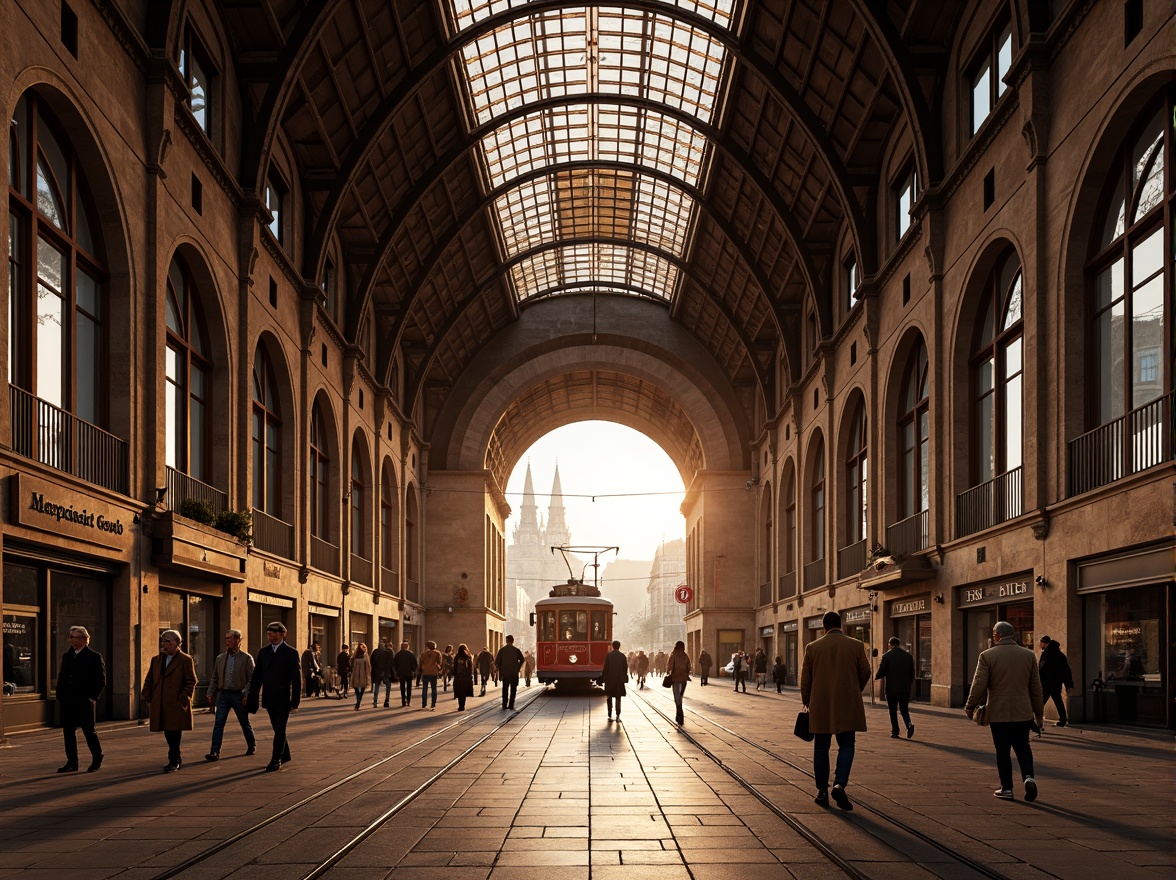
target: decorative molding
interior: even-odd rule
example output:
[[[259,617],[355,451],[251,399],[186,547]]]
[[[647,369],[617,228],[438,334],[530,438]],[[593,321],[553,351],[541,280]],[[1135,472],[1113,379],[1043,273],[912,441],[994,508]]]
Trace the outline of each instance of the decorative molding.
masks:
[[[1038,511],[1038,519],[1030,523],[1030,525],[1034,538],[1039,541],[1044,541],[1048,537],[1050,530],[1050,515],[1046,509],[1043,508]]]
[[[91,0],[111,32],[118,41],[127,55],[142,73],[147,74],[151,56],[147,45],[143,41],[139,33],[127,18],[120,5],[112,0]]]

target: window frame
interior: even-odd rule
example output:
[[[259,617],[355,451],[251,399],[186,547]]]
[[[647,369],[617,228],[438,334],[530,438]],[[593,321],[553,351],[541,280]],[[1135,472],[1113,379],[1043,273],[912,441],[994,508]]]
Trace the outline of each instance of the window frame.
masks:
[[[286,246],[287,212],[290,188],[286,185],[284,178],[272,167],[266,178],[266,187],[264,195],[264,206],[270,217],[269,222],[263,224],[279,245]],[[277,210],[274,209],[273,198],[277,200]]]
[[[282,521],[282,426],[279,394],[271,359],[263,346],[258,346],[253,367],[253,397],[251,405],[251,458],[254,471],[251,483],[252,506],[273,518]],[[263,429],[260,438],[256,429],[259,418]],[[276,443],[271,447],[269,441],[271,427]],[[261,484],[260,497],[258,493],[258,474],[260,468]],[[268,463],[272,452],[273,460],[272,475]],[[272,398],[273,408],[266,402],[266,397]],[[259,399],[258,388],[262,391]]]
[[[859,399],[850,423],[845,462],[846,493],[845,498],[846,520],[846,547],[868,537],[868,419],[864,402]],[[854,499],[855,491],[858,496],[856,505]],[[859,444],[855,450],[855,443]]]
[[[312,407],[311,423],[308,439],[308,472],[307,476],[309,509],[308,510],[310,536],[330,544],[331,459],[329,453],[329,434],[320,404],[317,400]]]
[[[913,212],[918,197],[917,182],[917,171],[914,165],[913,159],[909,159],[903,164],[903,169],[896,178],[891,188],[894,207],[892,217],[895,224],[896,244],[902,241],[915,224]],[[903,208],[903,202],[905,198],[909,198],[909,204],[904,214]]]
[[[206,484],[210,483],[212,462],[211,419],[215,387],[213,380],[214,364],[208,357],[197,352],[190,341],[193,332],[200,334],[201,345],[208,351],[208,336],[191,271],[186,262],[178,257],[173,257],[173,265],[177,266],[186,288],[183,299],[185,314],[181,317],[187,338],[181,337],[165,324],[165,348],[177,352],[181,360],[182,384],[185,405],[180,421],[175,427],[179,432],[177,438],[177,457],[174,469]],[[202,435],[199,439],[200,476],[193,475],[193,439],[191,429],[191,410],[194,394],[191,381],[193,367],[205,374],[207,385],[202,402],[206,413]],[[172,274],[169,270],[165,283],[165,296],[170,297],[173,286]],[[165,363],[164,378],[165,384],[172,384]],[[174,426],[168,425],[166,430],[171,431]]]
[[[184,103],[199,129],[211,140],[216,136],[218,129],[216,114],[220,104],[217,93],[220,72],[206,47],[207,43],[202,39],[194,26],[190,22],[185,28],[184,35],[177,66],[182,79],[189,94]],[[193,106],[193,89],[194,79],[192,67],[194,64],[205,75],[204,92],[204,109],[199,113]]]
[[[926,444],[928,463],[930,438],[929,399],[930,361],[925,341],[920,337],[919,344],[910,353],[907,359],[900,388],[900,409],[896,425],[899,456],[898,469],[899,481],[898,508],[900,521],[930,509],[930,474],[922,469],[922,447]],[[917,508],[908,510],[907,491],[912,476],[908,471],[907,452],[913,452],[911,459],[915,467],[914,484]],[[908,449],[904,439],[904,430],[909,424],[913,427],[914,445]],[[915,398],[912,405],[907,409],[908,390],[915,383]],[[923,439],[921,427],[924,414],[927,418],[927,434]],[[927,507],[921,505],[926,487]]]
[[[361,457],[363,450],[358,442],[352,441],[351,470],[349,489],[350,499],[350,553],[365,559],[370,559],[370,542],[367,537],[368,514],[367,509],[367,486],[364,481],[365,473],[364,463]],[[364,552],[364,547],[368,548],[368,553]]]
[[[967,108],[967,136],[973,139],[985,126],[1010,88],[1003,81],[1011,68],[1012,58],[1016,48],[1011,17],[1006,10],[989,31],[974,54],[971,61],[964,69],[964,87],[969,99],[963,103]],[[986,81],[988,106],[982,119],[977,120],[975,97],[980,84],[978,76],[982,70]],[[1002,52],[1007,42],[1009,49],[1006,59]]]
[[[826,474],[825,445],[823,441],[819,441],[815,454],[816,458],[812,469],[809,488],[810,510],[810,539],[809,543],[810,563],[825,559],[827,538],[826,533],[826,512],[827,504],[826,489],[827,485]]]

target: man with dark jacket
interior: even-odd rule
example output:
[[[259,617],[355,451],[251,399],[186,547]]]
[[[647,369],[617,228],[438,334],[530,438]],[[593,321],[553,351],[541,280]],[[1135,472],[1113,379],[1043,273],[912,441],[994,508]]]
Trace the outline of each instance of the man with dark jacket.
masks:
[[[1041,652],[1039,662],[1039,673],[1044,699],[1048,701],[1052,699],[1058,712],[1059,719],[1054,725],[1058,727],[1067,727],[1068,718],[1062,691],[1063,686],[1067,692],[1073,688],[1072,672],[1065,654],[1061,651],[1059,642],[1052,640],[1050,636],[1046,635],[1040,638]]]
[[[381,645],[371,653],[370,659],[373,702],[373,708],[377,708],[382,684],[384,693],[383,704],[385,708],[389,707],[390,693],[390,688],[393,677],[392,664],[394,652],[386,638],[381,641]]]
[[[59,703],[67,762],[57,772],[77,772],[79,765],[76,732],[81,729],[93,759],[86,772],[96,772],[101,766],[104,757],[95,728],[96,703],[106,684],[106,674],[102,655],[88,647],[90,637],[86,627],[72,626],[69,631],[70,648],[63,656],[56,688],[56,698]]]
[[[392,660],[392,667],[400,683],[402,706],[409,706],[411,702],[414,676],[417,669],[417,659],[415,654],[410,650],[408,641],[403,641],[400,650],[396,652]]]
[[[502,709],[515,709],[515,699],[520,675],[525,659],[522,652],[513,644],[514,640],[513,635],[508,635],[504,638],[506,643],[499,649],[495,659],[495,663],[502,686]]]
[[[889,642],[890,649],[883,655],[875,676],[875,681],[885,679],[885,692],[890,718],[892,738],[899,738],[898,715],[900,711],[906,727],[907,739],[913,737],[914,727],[909,714],[909,702],[912,684],[915,678],[915,667],[912,656],[901,648],[901,640],[897,637],[890,637]]]
[[[626,693],[625,685],[628,680],[627,664],[624,656],[620,650],[621,645],[620,641],[612,641],[612,649],[606,656],[603,666],[601,680],[605,690],[608,718],[611,723],[614,716],[613,704],[615,699],[615,719],[620,722],[621,699]]]
[[[250,682],[248,698],[248,712],[256,713],[260,704],[266,707],[274,733],[271,761],[265,768],[266,772],[275,772],[291,760],[286,731],[290,714],[297,711],[301,695],[301,670],[299,652],[285,642],[286,627],[278,620],[267,625],[269,645],[261,648],[256,657],[254,671]]]
[[[301,658],[303,676],[305,684],[305,696],[320,696],[322,670],[319,655],[321,648],[319,643],[315,642],[304,651]]]
[[[481,680],[481,685],[480,696],[485,696],[487,683],[490,677],[493,666],[493,655],[489,652],[488,647],[484,646],[482,650],[478,655],[476,659],[475,666],[477,672]]]

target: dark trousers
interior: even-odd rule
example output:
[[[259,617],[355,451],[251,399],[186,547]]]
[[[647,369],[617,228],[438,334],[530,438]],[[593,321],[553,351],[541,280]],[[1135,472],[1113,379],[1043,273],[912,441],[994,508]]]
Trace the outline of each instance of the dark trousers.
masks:
[[[747,675],[746,671],[740,670],[736,670],[734,674],[735,678],[735,690],[739,692],[741,685],[743,692],[746,692],[746,681]]]
[[[291,756],[286,733],[289,716],[289,709],[271,709],[267,709],[274,734],[271,762],[276,761],[287,762],[291,760]]]
[[[219,753],[222,743],[224,730],[230,709],[234,712],[243,732],[247,745],[251,747],[255,745],[255,736],[246,709],[243,692],[237,691],[233,692],[222,690],[217,692],[216,711],[210,751],[214,753]]]
[[[373,697],[373,709],[377,706],[379,702],[381,687],[382,686],[384,694],[384,703],[387,704],[390,698],[391,680],[387,679],[380,680],[376,679],[373,683],[372,689]]]
[[[78,765],[78,753],[76,731],[81,730],[93,759],[99,759],[103,756],[100,742],[95,730],[95,710],[87,698],[83,705],[69,706],[62,705],[62,725],[67,763],[74,765]]]
[[[615,715],[619,718],[621,707],[621,695],[614,696],[607,696],[606,700],[609,718],[613,717],[614,711],[614,699],[615,701]]]
[[[181,753],[180,749],[181,745],[182,731],[176,730],[167,730],[163,731],[168,747],[168,764],[177,765],[181,764]]]
[[[411,676],[401,676],[399,679],[402,703],[402,705],[408,705],[411,701],[413,693],[413,680]]]
[[[421,695],[421,705],[423,709],[426,705],[428,694],[430,687],[432,691],[432,705],[435,706],[437,698],[437,675],[421,675],[422,686]]]
[[[518,675],[510,678],[502,677],[502,702],[503,708],[514,708],[516,694],[519,681]]]
[[[687,682],[672,682],[672,691],[675,702],[676,714],[676,722],[681,726],[684,722],[684,717],[683,700]]]
[[[1045,700],[1052,700],[1057,710],[1059,717],[1059,723],[1063,724],[1068,723],[1068,719],[1061,687],[1056,690],[1045,693]]]
[[[1020,722],[990,722],[990,729],[996,753],[998,773],[1002,789],[1011,790],[1013,785],[1010,747],[1015,752],[1022,778],[1034,776],[1033,760],[1029,739],[1031,720]]]
[[[814,777],[818,790],[827,790],[829,782],[830,762],[829,754],[832,740],[836,736],[838,748],[834,778],[834,784],[844,787],[848,782],[856,749],[856,738],[854,730],[835,734],[817,733],[814,740]]]
[[[365,689],[361,687],[354,688],[355,700],[355,704],[357,708],[360,707]]]
[[[708,683],[709,675],[709,671],[701,671],[701,685],[705,687]]]
[[[909,697],[901,696],[887,695],[886,698],[889,712],[892,734],[899,733],[898,717],[900,711],[905,725],[908,729],[911,725],[911,720],[908,707],[909,701]]]

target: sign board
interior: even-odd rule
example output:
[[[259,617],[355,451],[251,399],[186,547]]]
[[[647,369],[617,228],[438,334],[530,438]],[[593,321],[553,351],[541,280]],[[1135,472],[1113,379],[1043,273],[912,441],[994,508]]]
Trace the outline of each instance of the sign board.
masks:
[[[806,624],[807,629],[812,630],[821,629],[823,626],[823,616],[819,617],[814,617],[807,619]]]
[[[340,615],[340,609],[333,607],[320,605],[313,603],[308,603],[308,609],[310,614],[327,617],[338,618]]]
[[[685,584],[676,587],[675,594],[676,601],[682,604],[687,604],[693,599],[693,591],[691,587]]]
[[[134,546],[135,530],[132,521],[133,514],[95,497],[82,494],[75,489],[65,487],[24,474],[16,474],[11,479],[10,518],[13,523],[63,537],[76,539],[116,550],[129,550]]]
[[[843,623],[856,623],[869,622],[871,617],[871,610],[869,606],[864,606],[847,610],[842,613],[842,617]]]
[[[922,613],[926,613],[929,609],[929,595],[925,595],[918,598],[899,600],[890,603],[890,616],[893,618],[910,616]]]
[[[1034,582],[1026,575],[1022,578],[1011,578],[1006,580],[972,586],[962,586],[958,588],[957,606],[963,608],[995,604],[1032,598],[1034,594]]]
[[[250,590],[247,595],[248,601],[250,602],[268,605],[273,607],[277,607],[291,609],[294,607],[294,600],[287,598],[274,596]]]
[[[771,636],[775,634],[775,630],[774,626],[768,626],[760,628],[760,636]]]
[[[798,621],[790,621],[782,623],[781,628],[781,632],[796,632],[798,629]]]

